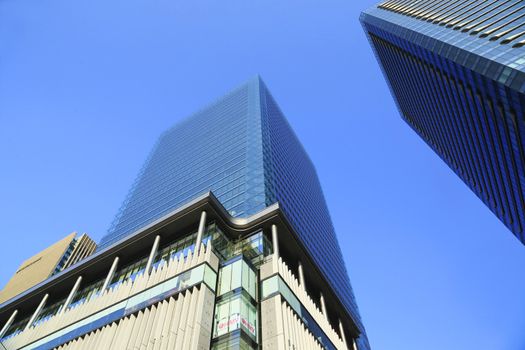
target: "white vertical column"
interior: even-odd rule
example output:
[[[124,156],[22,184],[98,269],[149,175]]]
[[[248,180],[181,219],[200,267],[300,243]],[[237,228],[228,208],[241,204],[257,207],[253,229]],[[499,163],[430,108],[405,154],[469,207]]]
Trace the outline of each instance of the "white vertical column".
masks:
[[[3,337],[13,322],[18,312],[18,310],[15,310],[11,315],[7,322],[6,323],[0,331],[0,339]]]
[[[202,238],[204,233],[206,222],[206,218],[207,214],[206,211],[202,211],[199,224],[195,246],[194,252],[197,254],[199,253],[202,242]]]
[[[274,223],[271,228],[272,234],[272,235],[273,255],[276,260],[279,258],[279,249],[278,236],[277,227]]]
[[[327,310],[326,309],[324,297],[322,293],[321,292],[320,297],[321,310],[326,319],[328,320]]]
[[[79,276],[76,281],[67,298],[61,309],[61,313],[64,313],[69,306],[75,295],[79,287],[82,280],[82,276]]]
[[[339,320],[339,331],[340,329],[341,339],[342,339],[346,349],[348,349],[348,344],[347,346],[346,338],[343,325],[340,319]],[[354,342],[354,346],[355,348],[355,344]]]
[[[303,266],[300,260],[298,263],[298,270],[300,286],[301,286],[304,291],[306,288],[304,275]]]
[[[153,244],[148,260],[146,265],[145,272],[148,276],[151,272],[153,261],[157,253],[158,248],[160,241],[160,235],[157,235]]]
[[[358,350],[355,340],[356,339],[352,339],[353,345],[353,350]]]
[[[42,310],[49,296],[49,294],[45,294],[43,298],[35,311],[31,317],[24,330],[26,330],[31,326],[38,316]]]
[[[115,272],[118,265],[119,259],[118,255],[114,260],[113,262],[106,278],[101,289],[100,293],[102,293],[107,289],[113,278]]]

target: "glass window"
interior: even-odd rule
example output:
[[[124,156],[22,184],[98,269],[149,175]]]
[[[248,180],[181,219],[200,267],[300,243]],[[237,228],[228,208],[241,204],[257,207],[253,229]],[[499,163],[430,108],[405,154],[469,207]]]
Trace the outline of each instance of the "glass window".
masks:
[[[227,265],[220,270],[219,279],[219,291],[218,295],[221,295],[226,293],[232,289],[230,289],[231,281],[231,271],[232,267],[231,265]]]
[[[233,332],[239,329],[243,330],[248,336],[254,340],[257,340],[257,310],[256,308],[245,294],[240,293],[231,296],[219,302],[216,307],[214,330],[214,338]]]
[[[220,296],[241,287],[248,292],[253,299],[257,301],[257,273],[249,266],[247,262],[241,259],[239,259],[221,268],[219,276],[219,289],[218,296]]]
[[[245,281],[244,280],[244,276],[243,273],[242,273],[244,269],[243,262],[242,260],[237,261],[230,266],[232,266],[231,273],[231,283],[230,290],[233,290],[237,288],[241,287],[241,280]]]

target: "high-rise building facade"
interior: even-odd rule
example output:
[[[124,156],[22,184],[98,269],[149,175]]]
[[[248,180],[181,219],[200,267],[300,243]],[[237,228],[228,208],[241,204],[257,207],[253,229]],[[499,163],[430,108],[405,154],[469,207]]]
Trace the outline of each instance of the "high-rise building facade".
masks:
[[[314,166],[261,79],[257,77],[162,134],[139,174],[108,233],[102,240],[96,253],[81,263],[36,286],[23,295],[0,306],[0,322],[6,323],[0,333],[0,339],[7,348],[40,349],[49,348],[74,349],[98,343],[99,348],[132,348],[223,349],[337,349],[367,350],[369,346],[356,304],[338,243]]]
[[[92,254],[96,248],[96,243],[86,234],[78,235],[74,232],[42,251],[23,262],[5,286],[0,292],[0,304],[10,299],[52,276],[73,265],[79,261]]]
[[[388,0],[363,12],[361,21],[394,97],[401,116],[454,171],[521,241],[525,243],[525,111],[525,6],[521,0],[482,0],[478,1],[448,0]]]
[[[261,79],[257,77],[235,90],[215,103],[163,133],[142,169],[107,234],[100,242],[99,250],[105,247],[151,222],[200,194],[212,191],[233,217],[247,217],[276,202],[280,204],[299,234],[302,241],[344,303],[348,310],[357,316],[358,312],[342,256],[314,166],[279,108]]]

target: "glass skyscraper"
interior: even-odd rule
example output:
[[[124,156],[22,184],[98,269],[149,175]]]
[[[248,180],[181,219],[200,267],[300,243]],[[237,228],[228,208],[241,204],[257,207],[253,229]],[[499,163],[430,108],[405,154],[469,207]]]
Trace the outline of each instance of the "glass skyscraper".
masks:
[[[129,192],[108,232],[99,243],[99,252],[123,239],[203,193],[211,190],[233,217],[248,217],[277,202],[287,216],[313,260],[347,309],[361,331],[357,344],[360,350],[369,347],[337,239],[314,166],[262,80],[256,77],[162,134],[157,142]]]
[[[520,0],[481,0],[477,1],[451,0],[388,0],[363,12],[361,21],[394,97],[401,116],[456,173],[520,240],[525,243],[525,124],[525,3]]]

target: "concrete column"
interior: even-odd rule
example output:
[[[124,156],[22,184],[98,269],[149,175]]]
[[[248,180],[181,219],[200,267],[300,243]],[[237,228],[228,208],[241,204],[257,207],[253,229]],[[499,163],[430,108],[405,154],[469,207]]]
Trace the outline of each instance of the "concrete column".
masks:
[[[275,259],[278,259],[280,255],[279,254],[279,249],[278,236],[277,227],[274,223],[271,228],[272,233],[272,237],[273,253]]]
[[[339,321],[339,328],[341,336],[341,340],[342,339],[346,349],[348,349],[348,346],[346,340],[343,324],[342,323],[340,319]]]
[[[118,255],[114,260],[113,262],[106,278],[101,289],[100,293],[103,293],[108,287],[112,280],[114,276],[114,274],[118,265],[119,259]]]
[[[321,292],[320,297],[321,310],[326,319],[328,320],[327,310],[326,309],[324,297],[322,293]]]
[[[303,289],[304,290],[306,289],[304,275],[303,268],[303,266],[300,260],[298,263],[298,267],[299,281],[300,285]]]
[[[145,270],[145,272],[148,276],[151,273],[153,261],[157,253],[158,248],[160,240],[160,235],[157,235],[153,244],[147,263]]]
[[[202,242],[202,239],[204,232],[206,224],[206,218],[207,214],[206,211],[202,211],[199,224],[195,246],[194,253],[199,253]]]
[[[27,330],[34,322],[42,310],[49,296],[49,294],[45,294],[43,298],[35,311],[31,317],[24,330]]]
[[[13,322],[18,312],[18,310],[15,310],[11,315],[7,322],[6,323],[0,331],[0,339],[3,338],[3,337]]]
[[[82,276],[79,276],[76,281],[67,298],[63,306],[62,305],[61,313],[64,313],[69,306],[75,295],[79,287],[82,280]]]

